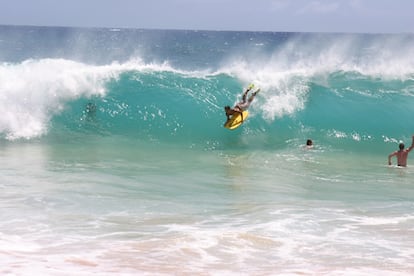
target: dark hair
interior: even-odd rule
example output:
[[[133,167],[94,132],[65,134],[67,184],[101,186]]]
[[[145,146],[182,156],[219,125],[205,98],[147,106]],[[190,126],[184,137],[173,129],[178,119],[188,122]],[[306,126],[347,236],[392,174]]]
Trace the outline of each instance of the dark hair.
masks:
[[[399,149],[402,150],[403,150],[405,146],[404,143],[400,143],[399,145]]]
[[[309,146],[313,144],[312,140],[310,139],[309,138],[306,142],[306,145]]]
[[[230,109],[230,106],[228,105],[224,107],[225,110]]]

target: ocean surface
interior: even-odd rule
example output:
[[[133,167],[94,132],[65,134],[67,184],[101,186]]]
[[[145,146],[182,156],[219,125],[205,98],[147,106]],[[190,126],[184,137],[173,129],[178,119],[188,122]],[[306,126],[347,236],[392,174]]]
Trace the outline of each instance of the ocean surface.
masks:
[[[402,141],[409,147],[414,133],[414,34],[340,34],[199,31],[0,26],[0,275],[371,275],[414,275],[414,152],[408,159],[408,168],[388,166],[387,157]],[[251,115],[242,126],[232,131],[224,128],[224,106],[236,103],[250,83],[261,89],[249,110]],[[313,149],[304,147],[307,138],[314,141]]]

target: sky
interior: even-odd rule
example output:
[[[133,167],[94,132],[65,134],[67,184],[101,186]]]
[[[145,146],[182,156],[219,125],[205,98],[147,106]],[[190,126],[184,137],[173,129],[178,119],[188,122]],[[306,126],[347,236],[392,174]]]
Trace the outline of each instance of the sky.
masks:
[[[414,0],[253,0],[249,1],[245,0],[0,0],[0,25],[68,26],[81,27],[98,27],[121,28],[210,30],[311,32],[371,33],[414,33]]]

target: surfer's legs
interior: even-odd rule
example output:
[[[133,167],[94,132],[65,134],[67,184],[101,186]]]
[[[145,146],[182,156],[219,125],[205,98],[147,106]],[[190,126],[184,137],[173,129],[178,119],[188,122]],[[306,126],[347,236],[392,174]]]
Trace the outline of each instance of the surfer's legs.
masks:
[[[249,92],[253,87],[254,86],[249,86],[243,94],[242,97],[242,102],[246,102],[247,96]]]
[[[246,102],[247,95],[249,91],[250,90],[247,90],[243,93],[242,100],[243,103]]]
[[[261,89],[257,89],[247,100],[247,96],[248,92],[252,89],[248,89],[243,93],[243,97],[241,102],[238,103],[235,107],[236,111],[237,109],[240,111],[247,110],[249,107],[254,98],[260,90]]]
[[[250,104],[252,102],[254,98],[260,90],[259,88],[258,90],[257,90],[253,93],[252,94],[249,98],[248,101]]]

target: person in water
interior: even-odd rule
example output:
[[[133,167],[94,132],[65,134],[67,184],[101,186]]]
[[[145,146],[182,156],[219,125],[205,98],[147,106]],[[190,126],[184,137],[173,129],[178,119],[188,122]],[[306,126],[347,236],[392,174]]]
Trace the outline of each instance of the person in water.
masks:
[[[95,116],[96,112],[96,105],[94,103],[90,102],[86,105],[85,111],[87,112],[85,113],[91,116]]]
[[[306,144],[306,148],[311,149],[309,148],[313,148],[313,141],[311,139],[307,139]]]
[[[229,105],[224,107],[226,116],[228,121],[233,115],[237,113],[242,114],[243,111],[247,110],[257,94],[260,90],[261,89],[258,89],[254,92],[252,94],[248,99],[247,97],[248,93],[252,90],[254,86],[250,85],[243,94],[242,99],[242,101],[238,102],[232,109]]]
[[[88,102],[86,106],[85,105],[85,110],[83,112],[83,119],[84,119],[89,122],[94,122],[96,117],[96,112],[97,108],[95,104],[91,102]]]
[[[407,165],[407,162],[408,154],[414,147],[414,134],[412,137],[412,142],[411,146],[407,149],[404,149],[405,147],[404,143],[400,143],[399,146],[399,150],[389,154],[388,159],[388,164],[391,165],[392,165],[391,158],[395,156],[396,156],[397,160],[397,166],[404,167],[408,166]]]

